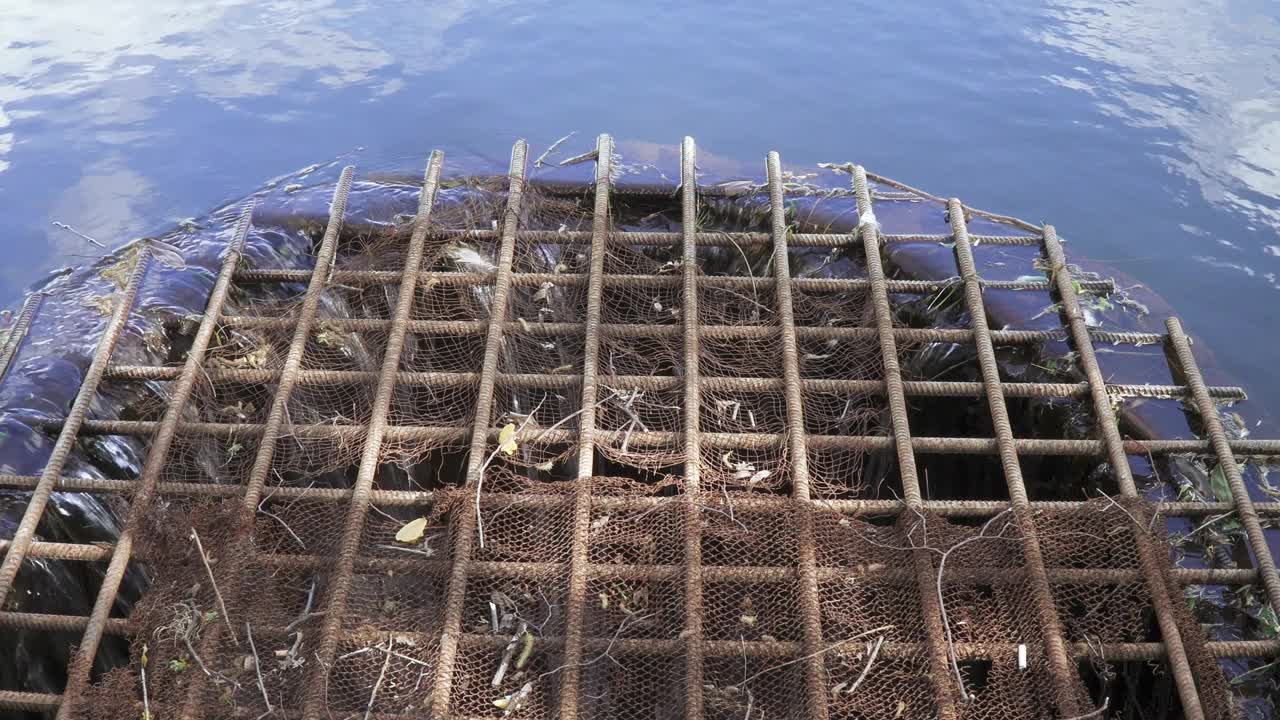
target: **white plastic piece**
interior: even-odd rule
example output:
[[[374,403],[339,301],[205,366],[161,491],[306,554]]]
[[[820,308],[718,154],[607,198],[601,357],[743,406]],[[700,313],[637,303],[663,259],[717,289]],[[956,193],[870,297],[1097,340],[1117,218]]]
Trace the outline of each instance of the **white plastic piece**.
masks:
[[[1027,668],[1027,648],[1026,644],[1020,644],[1018,647],[1018,669],[1024,672]]]
[[[875,211],[869,209],[859,216],[859,226],[868,225],[868,224],[875,225],[878,229],[879,224],[874,212]]]

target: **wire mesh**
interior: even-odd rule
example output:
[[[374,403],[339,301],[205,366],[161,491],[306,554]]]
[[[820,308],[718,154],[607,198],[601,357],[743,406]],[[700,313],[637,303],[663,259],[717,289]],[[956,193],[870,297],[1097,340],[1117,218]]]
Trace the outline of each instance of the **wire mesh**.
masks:
[[[1184,586],[1261,584],[1274,611],[1280,586],[1262,528],[1280,505],[1250,500],[1235,455],[1280,455],[1280,440],[1227,438],[1214,403],[1244,397],[1238,388],[1206,387],[1176,320],[1166,336],[1097,330],[1084,321],[1078,293],[1111,293],[1109,281],[1074,279],[1053,229],[997,220],[1007,234],[971,234],[969,208],[949,201],[949,235],[880,233],[872,203],[937,199],[850,167],[860,221],[852,235],[795,232],[778,155],[769,154],[759,231],[704,227],[693,140],[684,141],[679,199],[662,197],[673,233],[629,229],[616,208],[613,141],[600,136],[594,184],[556,190],[526,180],[526,145],[517,142],[507,178],[470,181],[441,201],[442,154],[432,154],[414,222],[377,235],[351,234],[341,225],[353,171],[344,171],[316,254],[283,271],[241,268],[239,250],[252,218],[247,208],[183,364],[154,367],[111,362],[147,261],[142,253],[68,417],[46,425],[60,447],[40,476],[0,476],[2,486],[33,491],[22,525],[1,546],[0,589],[6,596],[23,564],[46,560],[106,564],[91,613],[57,616],[10,600],[0,624],[15,631],[79,633],[62,695],[0,688],[0,708],[69,717],[349,717],[886,718],[1129,717],[1140,698],[1168,694],[1167,717],[1234,717],[1240,712],[1220,660],[1280,657],[1280,641],[1209,638],[1184,597]],[[118,540],[102,545],[44,542],[35,531],[52,490],[119,496],[129,504]],[[1172,564],[1166,519],[1227,513],[1243,519],[1253,567],[1180,568]],[[1229,495],[1208,503],[1147,499],[1135,485],[1128,457],[1209,454],[1222,465]],[[1113,402],[1133,397],[1187,400],[1204,419],[1205,438],[1138,441],[1120,435]],[[105,434],[145,440],[148,458],[138,479],[64,478],[65,458],[78,441]],[[1168,343],[1183,384],[1133,385],[1105,381],[1093,345]],[[1080,371],[1067,382],[1017,381],[1003,374],[995,350],[1066,342]],[[1051,293],[1061,312],[1045,327],[990,329],[984,310],[986,291]],[[942,283],[889,277],[889,248],[906,243],[948,245],[958,276]],[[985,280],[976,273],[974,244],[1041,252],[1045,279]],[[1015,400],[1042,401],[1092,418],[1084,435],[1030,438]],[[150,411],[126,420],[89,417],[93,398],[144,382],[160,388]],[[939,344],[958,347],[971,380],[915,377],[918,358]],[[1095,466],[1101,492],[1073,501],[1042,495],[1044,480]],[[122,574],[145,566],[151,586],[127,615],[116,611]],[[964,306],[956,326],[908,327],[917,304]],[[106,636],[129,638],[130,663],[113,669],[94,668]],[[841,254],[848,270],[832,278],[793,276],[792,270]],[[951,474],[928,476],[937,458],[953,462]],[[976,419],[967,438],[952,416]]]

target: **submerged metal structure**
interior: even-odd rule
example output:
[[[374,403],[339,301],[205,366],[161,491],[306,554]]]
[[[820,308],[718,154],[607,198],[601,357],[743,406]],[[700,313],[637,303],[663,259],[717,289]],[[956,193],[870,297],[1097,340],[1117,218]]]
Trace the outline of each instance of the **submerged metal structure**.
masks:
[[[352,170],[343,171],[316,254],[294,270],[245,268],[240,250],[253,219],[247,208],[189,345],[167,365],[130,365],[114,354],[151,257],[141,247],[73,407],[50,431],[58,440],[43,474],[0,478],[2,486],[32,492],[14,537],[0,541],[0,596],[7,595],[24,563],[52,560],[102,564],[104,573],[92,614],[82,617],[3,611],[3,628],[81,634],[62,695],[0,690],[0,707],[73,717],[798,718],[1104,717],[1124,702],[1110,694],[1119,667],[1138,666],[1136,695],[1172,677],[1171,717],[1231,717],[1235,711],[1216,658],[1280,657],[1280,639],[1209,641],[1185,605],[1183,585],[1260,585],[1271,608],[1280,610],[1280,581],[1261,526],[1280,504],[1252,502],[1236,461],[1244,455],[1280,455],[1280,440],[1228,439],[1214,404],[1241,392],[1205,385],[1183,328],[1170,318],[1165,335],[1103,331],[1088,325],[1055,229],[1004,223],[1006,234],[969,234],[970,209],[948,200],[949,234],[882,233],[875,203],[904,201],[905,189],[878,201],[862,168],[850,168],[859,219],[855,233],[795,233],[786,214],[784,175],[776,152],[767,156],[768,231],[703,231],[693,140],[684,140],[679,195],[645,202],[680,202],[678,232],[616,230],[613,142],[599,137],[594,186],[580,188],[582,229],[526,229],[526,144],[516,143],[498,214],[462,229],[435,220],[443,155],[431,155],[417,216],[392,253],[339,252]],[[1171,564],[1163,519],[1233,513],[1246,531],[1255,568],[1185,568]],[[1153,502],[1142,497],[1128,458],[1179,453],[1212,456],[1230,488],[1230,502]],[[36,532],[52,492],[111,493],[128,505],[118,540],[106,546],[42,542]],[[84,435],[140,436],[149,451],[140,477],[100,480],[64,477],[64,462]],[[1116,412],[1126,397],[1181,399],[1202,418],[1202,438],[1140,441],[1123,437]],[[1025,479],[1027,457],[1097,458],[1113,492],[1072,500],[1041,498]],[[1008,407],[1016,399],[1074,399],[1090,413],[1092,438],[1020,437]],[[1058,300],[1060,326],[1043,330],[996,330],[987,319],[984,291],[1046,289]],[[997,349],[1067,341],[1083,382],[1016,382],[1002,376]],[[1164,346],[1174,373],[1169,385],[1111,384],[1101,371],[1094,343]],[[991,436],[921,436],[913,402],[965,398],[984,407]],[[956,282],[889,279],[883,252],[897,243],[934,244],[954,253]],[[972,346],[977,382],[905,378],[903,359],[918,346],[940,343]],[[904,327],[895,319],[894,294],[957,291],[968,327]],[[920,469],[922,456],[996,457],[1001,494],[972,494]],[[987,282],[978,274],[974,245],[1039,247],[1044,279]],[[155,413],[132,419],[93,419],[94,396],[111,383],[163,384]],[[866,271],[861,277],[792,277],[792,255],[799,247],[844,252]],[[771,275],[707,274],[703,249],[763,249]],[[125,569],[141,560],[154,584],[129,617],[114,611]],[[493,268],[441,269],[439,249],[460,239],[476,244]],[[270,284],[306,287],[291,303],[241,302],[242,313],[227,312],[228,299]],[[134,663],[95,674],[99,645],[117,635],[130,639]],[[356,293],[374,315],[322,317],[325,293]],[[350,356],[354,337],[372,349],[373,369],[350,370],[325,354]],[[868,455],[887,456],[889,491],[860,477]],[[676,260],[648,265],[637,247],[666,248]],[[241,332],[272,339],[233,351]],[[565,309],[538,313],[554,292]]]

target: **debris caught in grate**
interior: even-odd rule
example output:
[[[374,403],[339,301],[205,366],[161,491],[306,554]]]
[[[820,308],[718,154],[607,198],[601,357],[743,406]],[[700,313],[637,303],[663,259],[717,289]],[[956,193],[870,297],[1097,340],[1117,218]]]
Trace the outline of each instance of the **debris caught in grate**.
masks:
[[[954,200],[936,206],[951,230],[939,235],[882,233],[872,205],[937,200],[848,166],[860,221],[850,234],[799,232],[786,204],[794,184],[771,152],[759,210],[743,229],[709,226],[701,211],[693,141],[685,140],[678,193],[629,194],[615,188],[613,141],[599,137],[594,185],[567,190],[525,182],[526,144],[516,143],[508,179],[441,184],[443,154],[432,154],[413,223],[366,234],[342,231],[353,169],[343,171],[316,253],[291,269],[252,269],[241,256],[254,208],[245,208],[204,314],[184,332],[185,353],[168,365],[128,365],[113,355],[152,257],[139,248],[104,335],[42,475],[4,480],[34,493],[0,567],[0,591],[7,595],[24,560],[99,563],[105,576],[89,616],[60,616],[7,608],[0,623],[11,629],[79,634],[61,696],[0,689],[0,707],[76,717],[529,718],[1125,718],[1160,696],[1165,717],[1229,718],[1238,712],[1218,658],[1278,657],[1278,640],[1209,639],[1183,598],[1184,585],[1263,586],[1263,603],[1280,609],[1280,584],[1259,519],[1280,509],[1250,501],[1235,456],[1280,454],[1280,440],[1227,440],[1214,401],[1239,391],[1206,386],[1176,319],[1164,335],[1097,330],[1088,323],[1078,296],[1100,284],[1074,278],[1054,229],[981,214],[992,235],[970,235],[971,210]],[[118,540],[105,546],[41,542],[34,534],[52,490],[118,494],[128,505]],[[1172,564],[1165,519],[1227,513],[1242,525],[1257,569],[1183,569]],[[1229,489],[1230,503],[1154,502],[1135,483],[1129,456],[1211,455]],[[1200,416],[1205,439],[1136,441],[1121,436],[1116,405],[1131,397],[1182,399]],[[118,481],[61,477],[78,439],[99,435],[139,436],[149,443],[142,475]],[[1183,385],[1111,385],[1101,372],[1093,343],[1166,346]],[[1020,382],[1001,373],[1005,349],[1068,342],[1081,382]],[[993,329],[984,294],[1030,290],[1053,293],[1056,324],[1046,329]],[[886,251],[901,243],[931,244],[955,259],[956,279],[937,282],[886,277]],[[974,258],[977,244],[1039,249],[1041,278],[983,281]],[[1062,401],[1086,420],[1086,437],[1029,436],[1022,400]],[[151,395],[128,420],[89,417],[99,388],[134,383]],[[920,377],[913,368],[940,348],[974,371],[971,382]],[[115,611],[124,572],[140,562],[152,583],[127,616]],[[909,327],[911,296],[964,320],[954,327]],[[129,665],[94,669],[105,635],[129,638]],[[1069,495],[1040,493],[1064,466],[1077,475]],[[931,435],[951,415],[923,403],[966,403],[965,420]],[[635,218],[669,219],[666,231]]]

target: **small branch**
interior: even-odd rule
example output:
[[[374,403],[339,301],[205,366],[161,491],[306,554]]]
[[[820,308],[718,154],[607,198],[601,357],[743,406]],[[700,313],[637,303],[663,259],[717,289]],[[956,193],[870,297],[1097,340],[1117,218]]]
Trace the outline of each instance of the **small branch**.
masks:
[[[220,673],[215,673],[209,669],[195,649],[189,637],[184,636],[182,639],[189,652],[206,675],[218,682],[228,682],[235,687],[239,688],[239,683],[228,679]]]
[[[149,702],[149,695],[147,682],[146,669],[148,661],[148,647],[144,642],[140,662],[140,676],[144,707],[142,720],[152,720]]]
[[[847,689],[846,694],[853,694],[868,675],[872,666],[876,659],[884,641],[884,637],[882,634],[876,641],[865,666],[861,673],[851,686]]]
[[[519,642],[527,630],[527,622],[521,621],[515,633],[511,638],[504,650],[501,661],[490,684],[494,688],[500,687],[516,651]]]
[[[363,720],[368,720],[372,712],[376,699],[386,675],[391,660],[394,641],[394,635],[388,635],[388,646],[380,673],[371,692],[371,696],[367,705]]]
[[[884,625],[857,634],[829,645],[822,649],[804,656],[792,659],[767,668],[752,675],[734,687],[742,688],[747,683],[761,676],[800,662],[823,655],[840,646],[876,633],[883,633],[893,629],[894,625]]]
[[[571,131],[571,132],[553,143],[535,160],[534,167],[541,167],[548,156],[560,147],[564,143],[575,135],[577,131]]]
[[[628,625],[629,621],[634,625],[654,617],[655,612],[641,616],[629,615],[622,620],[604,650],[590,660],[578,663],[576,667],[587,667],[607,657],[612,661],[618,664],[610,655],[612,648]],[[553,675],[570,666],[565,664],[543,673],[534,679],[535,683],[546,677]]]
[[[229,619],[229,615],[224,601],[217,584],[207,555],[204,550],[201,540],[194,526],[191,530],[190,537],[194,542],[199,553],[213,588],[222,616],[222,618],[234,643],[238,646],[239,642]]]
[[[257,683],[263,697],[266,709],[266,714],[271,714],[273,710],[265,685],[261,670],[261,662],[253,638],[250,624],[246,622],[245,627],[247,638],[253,655],[255,670],[257,678]]]
[[[564,160],[559,163],[559,167],[565,167],[597,159],[598,154],[598,150],[592,150],[580,155]]]
[[[1109,706],[1109,697],[1105,699],[1102,706],[1088,713],[1063,719],[1066,720],[1087,720],[1087,719],[1100,716],[1106,712]]]
[[[481,549],[485,548],[485,539],[483,525],[483,519],[481,507],[481,495],[485,473],[502,448],[503,444],[499,443],[484,461],[479,470],[476,484],[475,505],[477,524],[478,541]],[[545,400],[545,396],[527,415],[513,434],[513,439],[519,436],[521,431],[531,423]]]
[[[481,506],[481,494],[485,472],[501,450],[500,444],[489,455],[481,466],[476,484],[475,503],[475,509],[477,520],[477,529],[480,548],[484,548],[485,544]],[[584,408],[569,414],[547,428],[542,430],[530,439],[535,440],[541,435],[552,432],[565,423],[579,415],[586,409]],[[528,414],[514,433],[513,438],[518,438],[520,434],[535,417],[538,410],[543,404],[541,400]],[[598,407],[612,398],[606,398],[597,402],[592,408]]]
[[[88,235],[79,231],[67,224],[57,221],[53,221],[52,225],[58,228],[72,233],[100,248],[106,249],[106,247],[103,243]]]

